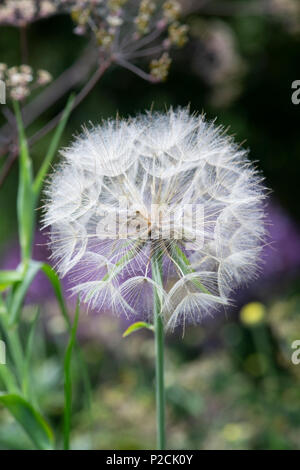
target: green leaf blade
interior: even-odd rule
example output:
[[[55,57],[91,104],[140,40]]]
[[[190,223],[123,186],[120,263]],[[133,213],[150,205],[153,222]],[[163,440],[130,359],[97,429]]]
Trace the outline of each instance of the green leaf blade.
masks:
[[[20,317],[21,311],[21,307],[24,299],[30,286],[38,272],[41,269],[42,263],[35,261],[30,261],[27,269],[26,270],[21,282],[15,286],[15,290],[14,290],[11,302],[8,308],[9,312],[9,326],[16,325]]]
[[[190,263],[190,262],[184,253],[177,244],[175,246],[172,251],[172,257],[173,261],[180,269],[184,275],[190,274],[194,272],[194,271]],[[192,281],[195,286],[204,293],[211,295],[213,294],[197,279],[192,280]]]
[[[53,268],[49,264],[44,263],[41,269],[48,279],[52,286],[58,303],[60,308],[61,313],[65,321],[69,331],[71,332],[72,325],[69,316],[65,302],[62,289],[61,283],[59,278],[57,274]],[[89,378],[88,370],[81,352],[79,347],[77,344],[77,352],[78,358],[80,365],[86,393],[85,393],[88,409],[91,405],[91,386]]]
[[[20,271],[16,270],[4,270],[0,271],[0,291],[4,290],[17,282],[20,282],[22,279],[22,274]]]
[[[38,197],[45,177],[48,171],[50,166],[58,147],[60,140],[65,128],[71,112],[72,111],[75,98],[75,95],[71,95],[68,100],[67,104],[63,112],[61,119],[52,139],[48,151],[41,167],[35,179],[34,184],[34,192],[37,198]]]
[[[67,326],[70,327],[71,325],[70,319],[68,314],[66,305],[64,299],[63,293],[60,280],[57,274],[53,268],[48,264],[44,262],[41,266],[42,271],[48,279],[52,286],[62,314],[64,319],[65,319]]]
[[[137,331],[144,328],[154,331],[154,326],[146,322],[140,321],[135,323],[134,323],[128,327],[122,336],[124,338]]]
[[[0,394],[0,403],[5,406],[23,428],[37,448],[41,450],[52,450],[54,440],[53,433],[49,425],[43,417],[33,406],[20,396],[16,394]]]
[[[21,111],[18,102],[14,101],[14,109],[17,123],[19,140],[19,180],[17,202],[17,212],[18,218],[19,236],[23,261],[28,262],[31,256],[33,232],[35,217],[35,208],[36,200],[33,188],[33,177],[32,162],[29,153],[28,146],[23,125]]]
[[[33,351],[34,343],[34,339],[36,331],[37,324],[40,316],[40,309],[38,308],[34,318],[31,324],[25,351],[25,356],[23,376],[23,381],[22,385],[23,393],[26,398],[33,398],[33,387],[31,381],[31,373],[30,364]]]

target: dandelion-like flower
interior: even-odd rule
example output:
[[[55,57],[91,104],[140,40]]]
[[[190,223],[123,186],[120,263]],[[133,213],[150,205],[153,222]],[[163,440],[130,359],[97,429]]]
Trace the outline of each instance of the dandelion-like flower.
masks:
[[[129,120],[111,120],[91,128],[85,128],[68,149],[62,150],[63,159],[49,181],[46,193],[44,225],[50,227],[50,243],[57,268],[62,276],[69,275],[73,285],[73,292],[92,308],[110,308],[119,313],[142,315],[152,318],[154,291],[160,300],[162,317],[169,329],[187,323],[198,323],[205,316],[230,303],[233,288],[255,276],[265,234],[264,223],[264,202],[265,193],[261,177],[247,157],[247,151],[240,148],[225,132],[223,128],[205,120],[205,116],[191,115],[188,109],[170,110],[166,113],[148,113]],[[152,262],[153,258],[159,260],[162,282],[158,284]]]

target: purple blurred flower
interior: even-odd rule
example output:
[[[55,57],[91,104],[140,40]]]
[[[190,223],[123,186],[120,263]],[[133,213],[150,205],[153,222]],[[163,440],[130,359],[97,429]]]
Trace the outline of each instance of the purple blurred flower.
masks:
[[[52,288],[46,276],[41,272],[39,272],[32,283],[28,291],[26,299],[26,303],[37,303],[54,297]],[[9,244],[4,252],[5,253],[2,257],[1,264],[1,269],[6,269],[13,270],[17,268],[21,260],[20,253],[20,248],[17,239]],[[46,243],[45,242],[45,237],[40,230],[36,230],[34,238],[33,259],[37,261],[48,262],[49,254],[50,254]]]
[[[284,209],[276,202],[272,200],[267,208],[266,213],[268,214],[266,220],[267,228],[269,235],[267,244],[264,248],[262,254],[261,274],[256,280],[250,283],[245,288],[237,290],[235,298],[235,305],[238,307],[252,300],[259,300],[263,302],[274,293],[288,285],[290,281],[299,276],[300,270],[300,229]]]
[[[267,220],[270,240],[270,244],[264,248],[263,253],[264,266],[263,269],[263,278],[271,278],[277,276],[278,274],[285,273],[289,275],[293,275],[297,274],[300,267],[300,229],[285,211],[281,207],[274,203],[269,205],[268,212],[269,214]]]

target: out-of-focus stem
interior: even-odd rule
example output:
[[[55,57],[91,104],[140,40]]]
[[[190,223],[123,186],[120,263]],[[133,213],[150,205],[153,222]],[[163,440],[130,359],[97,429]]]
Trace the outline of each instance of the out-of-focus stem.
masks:
[[[92,70],[99,61],[97,47],[94,47],[93,43],[90,43],[82,55],[70,68],[66,70],[31,102],[24,106],[22,110],[24,125],[26,127],[33,123],[40,115],[48,109],[56,102],[73,88],[81,83],[86,81]],[[1,144],[0,153],[0,157],[6,154],[16,139],[17,133],[16,123],[14,123],[14,127],[11,122],[0,128],[0,140]]]
[[[95,72],[90,79],[78,94],[75,99],[72,108],[72,110],[76,108],[86,97],[94,87],[107,69],[110,65],[112,61],[107,61],[102,64]],[[62,111],[40,130],[29,139],[29,144],[32,145],[42,137],[52,130],[58,123],[63,115],[63,111]]]
[[[8,323],[7,312],[1,314],[1,325],[4,332],[6,336],[8,342],[9,348],[16,370],[18,378],[19,384],[21,384],[23,368],[23,363],[24,355],[23,350],[19,336],[18,330],[16,328],[12,329],[9,328]]]
[[[147,73],[146,73],[138,67],[124,59],[120,58],[117,61],[118,64],[125,68],[129,70],[143,79],[152,83],[155,83],[159,81],[156,79],[151,75]]]
[[[97,69],[90,79],[78,94],[75,99],[73,105],[74,110],[86,97],[94,87],[110,65],[112,61],[107,61],[102,64]],[[31,146],[54,129],[59,122],[64,112],[62,111],[50,121],[41,129],[35,133],[32,137],[28,139],[28,145]],[[9,156],[6,163],[3,168],[0,177],[0,187],[1,187],[18,156],[18,148],[9,154]]]

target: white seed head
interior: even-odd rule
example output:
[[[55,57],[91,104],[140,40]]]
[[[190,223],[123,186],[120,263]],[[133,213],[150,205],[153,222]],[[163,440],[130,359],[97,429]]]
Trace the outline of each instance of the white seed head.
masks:
[[[84,128],[82,134],[67,148],[62,151],[63,161],[56,169],[47,186],[44,226],[50,228],[50,243],[56,267],[62,276],[68,274],[74,285],[73,291],[92,308],[108,308],[120,313],[139,314],[149,317],[152,311],[153,287],[157,288],[163,305],[162,314],[169,328],[191,322],[197,323],[203,318],[222,306],[230,304],[232,291],[237,286],[255,276],[265,235],[263,202],[265,195],[261,177],[247,158],[247,151],[240,148],[225,133],[223,128],[205,120],[204,116],[190,115],[188,109],[171,110],[166,113],[148,113],[129,120],[110,120],[96,127]],[[152,276],[151,267],[152,256],[157,253],[161,256],[164,282],[163,287],[158,286]]]

